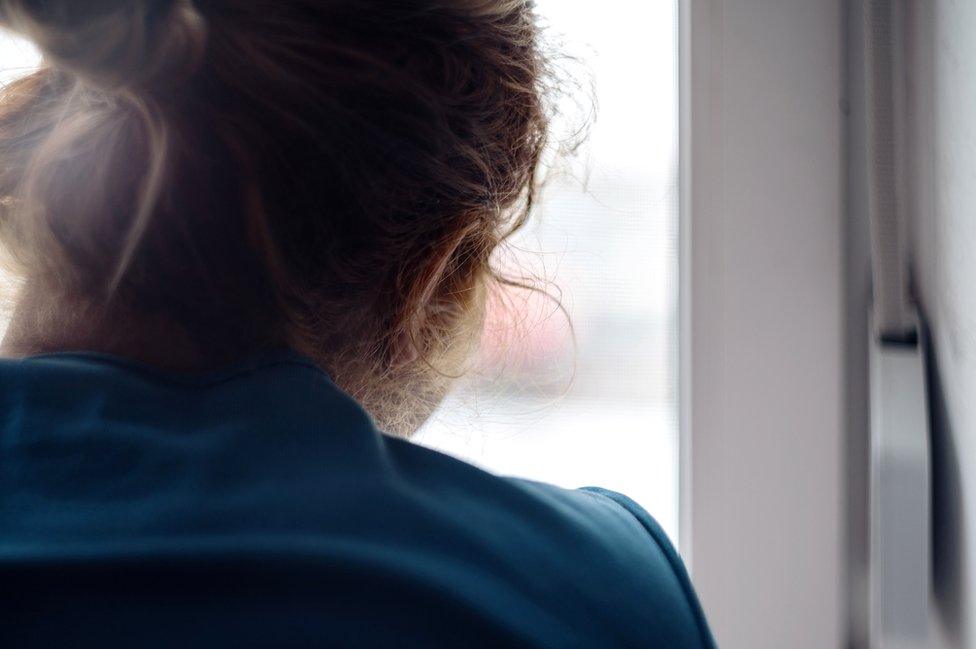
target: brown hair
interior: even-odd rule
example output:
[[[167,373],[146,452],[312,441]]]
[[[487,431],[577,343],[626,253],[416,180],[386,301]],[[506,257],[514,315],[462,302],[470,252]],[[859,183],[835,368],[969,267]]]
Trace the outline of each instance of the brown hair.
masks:
[[[424,359],[448,349],[480,303],[493,249],[525,220],[535,195],[537,168],[548,135],[547,75],[531,0],[47,0],[0,0],[0,22],[28,36],[40,47],[50,65],[4,88],[0,99],[0,235],[24,276],[98,304],[119,302],[141,312],[169,316],[216,358],[231,357],[255,347],[286,344],[315,355],[338,374],[343,363],[360,364],[363,376],[388,364],[392,341],[407,335]]]

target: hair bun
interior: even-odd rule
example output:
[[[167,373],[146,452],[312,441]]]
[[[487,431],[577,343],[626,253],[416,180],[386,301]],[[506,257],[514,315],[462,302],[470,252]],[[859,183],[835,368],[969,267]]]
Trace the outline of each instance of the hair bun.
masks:
[[[76,74],[87,81],[106,89],[168,90],[182,82],[197,69],[205,51],[207,30],[205,20],[190,0],[8,0],[0,0],[0,23],[32,39],[52,65]]]

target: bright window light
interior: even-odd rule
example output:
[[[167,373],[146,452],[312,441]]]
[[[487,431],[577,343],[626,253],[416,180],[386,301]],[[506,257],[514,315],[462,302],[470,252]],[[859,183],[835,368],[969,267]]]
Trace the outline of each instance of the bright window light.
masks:
[[[4,84],[37,68],[40,63],[41,57],[33,45],[22,39],[14,37],[0,28],[0,85]]]
[[[677,542],[678,520],[677,334],[678,241],[677,128],[677,2],[669,1],[635,2],[631,0],[537,0],[538,11],[592,80],[599,111],[590,136],[568,174],[557,175],[546,188],[540,208],[528,227],[516,239],[517,263],[551,279],[570,315],[576,333],[575,378],[568,390],[574,352],[565,319],[542,299],[522,296],[491,305],[480,368],[448,399],[416,440],[501,474],[521,476],[571,487],[595,485],[624,492],[645,507]]]

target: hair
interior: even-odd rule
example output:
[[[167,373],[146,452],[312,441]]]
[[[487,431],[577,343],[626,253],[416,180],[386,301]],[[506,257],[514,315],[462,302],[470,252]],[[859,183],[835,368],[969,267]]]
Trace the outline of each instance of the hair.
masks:
[[[501,278],[491,269],[491,253],[526,220],[537,192],[538,170],[549,129],[551,74],[530,0],[0,0],[0,23],[34,40],[46,58],[42,69],[7,86],[0,95],[0,240],[22,276],[97,306],[115,304],[173,320],[215,358],[229,358],[256,347],[287,345],[315,356],[334,374],[346,373],[354,396],[367,399],[371,377],[388,370],[394,341],[407,337],[425,362],[449,351],[477,318],[488,280]]]

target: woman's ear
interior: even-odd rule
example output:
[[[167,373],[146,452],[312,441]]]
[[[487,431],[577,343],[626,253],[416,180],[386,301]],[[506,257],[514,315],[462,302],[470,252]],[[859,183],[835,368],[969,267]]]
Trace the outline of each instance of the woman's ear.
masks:
[[[407,330],[401,330],[395,337],[392,342],[390,365],[394,369],[398,369],[413,363],[419,358],[419,353],[413,339],[410,335]]]
[[[423,332],[436,331],[450,331],[453,325],[441,322],[445,313],[458,313],[457,297],[447,299],[441,295],[457,261],[460,248],[470,235],[479,231],[479,221],[475,220],[467,226],[434,244],[427,244],[428,251],[419,268],[408,274],[411,280],[412,288],[405,301],[408,306],[408,315],[391,341],[390,364],[392,368],[401,368],[416,361],[421,355],[418,345],[429,351]],[[458,296],[464,292],[455,292]]]

